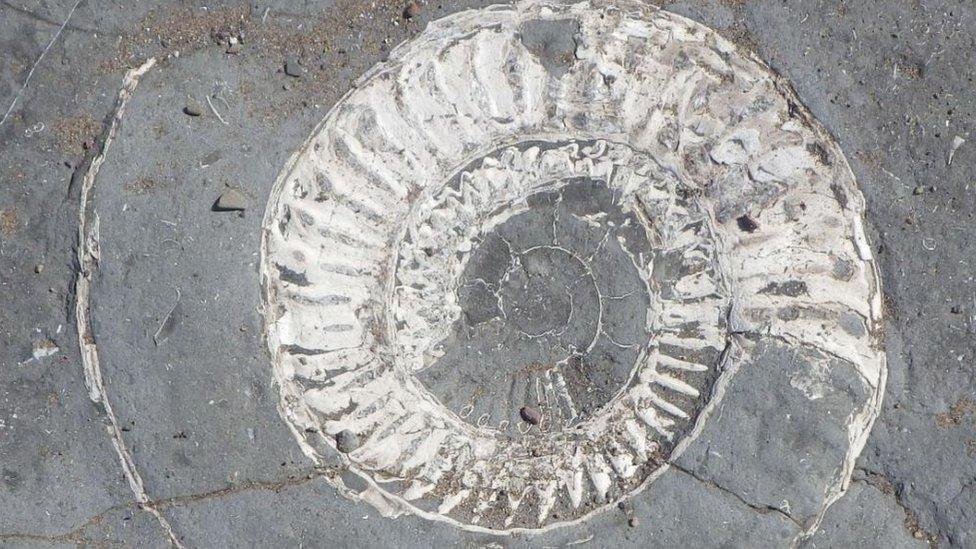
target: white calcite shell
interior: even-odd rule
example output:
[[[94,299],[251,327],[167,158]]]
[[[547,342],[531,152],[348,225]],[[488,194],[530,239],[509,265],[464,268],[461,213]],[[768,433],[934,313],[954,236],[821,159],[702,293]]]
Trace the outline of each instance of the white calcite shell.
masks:
[[[407,512],[477,530],[536,531],[579,520],[648,485],[697,436],[750,347],[735,335],[762,334],[852,365],[870,389],[865,404],[848,422],[848,445],[840,479],[824,495],[824,507],[845,488],[853,462],[876,415],[885,378],[879,281],[862,224],[863,200],[841,151],[769,69],[712,31],[685,18],[636,3],[597,0],[575,4],[532,1],[459,13],[432,23],[421,35],[397,48],[334,106],[277,180],[265,216],[261,267],[265,292],[268,342],[284,415],[306,454],[327,465],[337,432],[357,432],[361,445],[340,458],[368,487],[355,493],[337,476],[332,480],[346,494],[364,499],[387,513]],[[501,436],[497,420],[475,421],[445,407],[415,376],[438,357],[438,348],[460,315],[456,283],[478,238],[519,209],[530,194],[554,189],[573,177],[599,178],[619,195],[619,208],[638,216],[653,247],[699,266],[670,281],[653,278],[653,257],[632,257],[650,294],[645,341],[629,381],[598,412],[565,429],[520,428],[517,436]],[[523,41],[523,25],[539,20],[578,24],[574,56],[554,71]],[[795,383],[811,400],[821,395],[816,374]],[[565,381],[555,377],[541,391],[562,395]],[[690,382],[700,372],[708,382]]]

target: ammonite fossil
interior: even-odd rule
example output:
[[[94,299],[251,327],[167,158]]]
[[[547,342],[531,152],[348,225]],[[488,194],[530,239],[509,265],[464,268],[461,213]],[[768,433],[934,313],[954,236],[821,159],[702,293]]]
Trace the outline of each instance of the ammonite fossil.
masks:
[[[647,486],[724,422],[735,422],[740,405],[715,413],[740,375],[747,404],[794,416],[801,443],[782,445],[787,453],[813,441],[823,446],[833,469],[792,504],[821,512],[842,492],[877,410],[885,376],[878,279],[862,226],[863,203],[843,154],[775,74],[713,31],[682,17],[635,3],[597,0],[574,4],[535,0],[451,15],[396,49],[339,101],[279,177],[266,212],[262,262],[269,343],[284,415],[306,453],[323,464],[338,459],[366,485],[355,493],[338,474],[335,485],[389,512],[406,511],[470,528],[497,531],[538,530],[579,520]],[[836,434],[825,435],[806,424],[833,410],[837,389],[851,402]],[[802,395],[806,413],[792,412],[782,390]],[[720,454],[714,460],[754,460],[747,452]]]

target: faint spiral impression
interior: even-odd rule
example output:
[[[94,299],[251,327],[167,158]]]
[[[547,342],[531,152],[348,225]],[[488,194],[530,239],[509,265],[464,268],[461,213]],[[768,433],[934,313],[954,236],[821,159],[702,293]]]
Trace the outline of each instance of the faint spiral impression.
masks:
[[[681,16],[620,0],[563,4],[529,1],[461,13],[437,21],[371,71],[328,114],[277,180],[265,217],[262,262],[268,338],[284,416],[305,452],[323,466],[338,461],[366,486],[356,490],[339,473],[331,479],[338,488],[391,514],[405,511],[472,529],[534,531],[579,520],[646,486],[695,438],[742,355],[732,333],[770,334],[788,342],[815,346],[851,363],[876,387],[883,386],[884,364],[875,339],[881,324],[877,277],[861,223],[863,203],[842,153],[770,71],[714,32]],[[552,24],[576,36],[567,57],[533,43],[528,26]],[[835,329],[854,316],[864,330]]]

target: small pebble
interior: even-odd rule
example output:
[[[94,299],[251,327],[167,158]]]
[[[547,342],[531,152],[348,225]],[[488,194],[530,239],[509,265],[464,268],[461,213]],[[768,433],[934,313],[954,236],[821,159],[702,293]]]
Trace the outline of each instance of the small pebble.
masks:
[[[218,198],[213,207],[214,211],[242,211],[246,209],[247,205],[246,197],[239,191],[235,189],[228,189]]]
[[[43,273],[44,269],[45,268],[43,264],[37,264],[34,269],[35,273],[39,274]]]
[[[226,49],[226,53],[229,54],[238,54],[242,51],[243,47],[240,43],[233,43]]]
[[[924,186],[916,186],[913,191],[913,194],[917,196],[917,195],[921,195],[925,193],[926,190]]]
[[[637,527],[639,524],[639,519],[636,517],[631,517],[628,522],[629,526],[633,528]]]
[[[960,314],[963,312],[961,307],[957,305],[958,306],[953,306],[950,308],[950,312],[954,314]]]
[[[422,10],[421,6],[419,2],[414,1],[408,3],[405,7],[403,13],[404,18],[409,19],[416,17],[420,14]]]
[[[302,76],[304,73],[304,69],[299,63],[297,59],[293,57],[291,57],[285,60],[284,70],[286,75],[297,78]]]
[[[747,215],[743,215],[736,219],[738,227],[741,230],[748,233],[753,233],[759,228],[759,224],[753,219]]]
[[[348,453],[353,451],[360,446],[359,438],[356,434],[349,430],[343,430],[335,435],[336,446],[339,451],[343,453]]]
[[[541,422],[542,418],[542,413],[538,410],[532,407],[528,406],[523,406],[520,410],[520,415],[523,420],[533,425],[537,425]]]
[[[204,112],[201,104],[194,99],[190,98],[187,102],[183,109],[184,113],[190,116],[197,117],[202,116]]]

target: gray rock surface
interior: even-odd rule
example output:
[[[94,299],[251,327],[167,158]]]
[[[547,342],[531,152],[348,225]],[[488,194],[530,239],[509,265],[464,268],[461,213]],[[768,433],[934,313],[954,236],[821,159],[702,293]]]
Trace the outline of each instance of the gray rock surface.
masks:
[[[830,370],[822,379],[808,380],[809,360],[823,358],[821,352],[807,348],[787,347],[784,343],[770,338],[760,338],[755,344],[752,358],[741,365],[726,390],[725,397],[700,435],[676,461],[676,465],[696,477],[737,495],[753,507],[779,511],[806,528],[814,523],[820,510],[822,496],[840,475],[836,465],[844,461],[843,446],[837,442],[847,437],[846,424],[856,412],[868,387],[850,365],[833,359]],[[812,389],[805,387],[811,382],[816,384]]]
[[[88,399],[73,324],[79,178],[110,112],[124,71],[152,54],[162,59],[133,96],[123,128],[103,167],[95,199],[101,219],[102,263],[92,314],[102,352],[105,383],[146,490],[183,544],[193,547],[230,545],[309,546],[328,540],[339,546],[559,545],[588,539],[587,546],[784,546],[798,529],[758,481],[748,486],[703,451],[685,457],[690,475],[673,468],[631,503],[640,525],[630,528],[627,513],[611,511],[575,528],[501,541],[408,517],[383,520],[371,507],[343,499],[313,471],[280,418],[258,330],[256,256],[260,214],[218,215],[210,211],[214,196],[232,182],[261,205],[286,158],[350,84],[395,45],[444,14],[488,1],[430,3],[407,23],[400,2],[380,2],[370,11],[356,3],[230,4],[205,10],[153,1],[127,5],[82,1],[59,33],[75,2],[0,3],[0,176],[0,546],[63,547],[99,543],[167,547],[170,534],[134,501],[105,425],[105,409]],[[966,0],[894,3],[879,0],[839,4],[790,1],[722,2],[684,0],[666,6],[715,28],[752,50],[785,77],[843,147],[868,201],[868,222],[885,282],[889,381],[882,414],[857,465],[862,477],[828,513],[809,546],[911,546],[919,537],[945,547],[970,547],[975,543],[976,473],[976,378],[976,292],[971,241],[976,209],[973,66],[976,8]],[[212,28],[246,28],[243,52],[231,57],[211,37]],[[210,114],[194,119],[180,112],[187,96],[210,99],[227,124]],[[298,80],[281,73],[283,59],[304,50],[308,72]],[[183,319],[159,346],[152,340],[179,298]],[[558,58],[565,37],[527,30],[527,37]],[[28,362],[39,337],[58,345],[57,354]],[[838,408],[851,387],[838,378]],[[947,162],[955,136],[968,139]],[[743,440],[716,441],[746,452]],[[801,501],[791,501],[790,511],[808,515]],[[707,495],[687,496],[699,484]],[[935,189],[915,195],[917,185]]]
[[[854,481],[844,498],[830,508],[816,534],[804,542],[803,547],[821,549],[853,547],[920,548],[928,546],[926,540],[918,539],[905,528],[912,525],[910,518],[898,505],[889,487],[882,489],[864,480]]]

